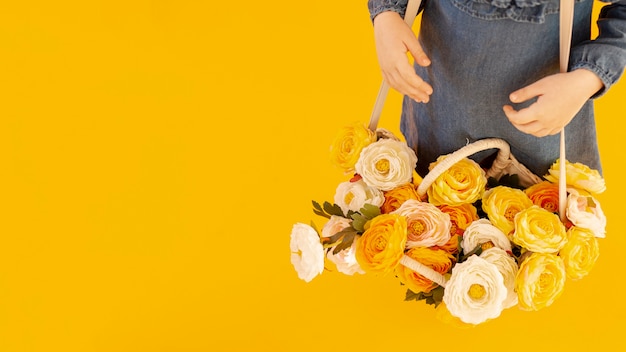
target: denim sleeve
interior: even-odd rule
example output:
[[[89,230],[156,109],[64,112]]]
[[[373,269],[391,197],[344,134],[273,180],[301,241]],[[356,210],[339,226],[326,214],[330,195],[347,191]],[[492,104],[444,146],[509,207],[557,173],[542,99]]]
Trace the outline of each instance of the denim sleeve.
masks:
[[[373,21],[376,16],[381,13],[387,11],[393,11],[399,13],[403,18],[406,11],[408,0],[368,0],[368,7],[370,15],[370,19]]]
[[[599,32],[598,37],[594,40],[584,42],[576,46],[572,47],[570,58],[570,70],[581,68],[587,69],[598,75],[604,84],[604,88],[591,98],[596,98],[601,96],[615,83],[616,83],[622,74],[626,65],[626,0],[615,1],[602,7],[597,21]]]

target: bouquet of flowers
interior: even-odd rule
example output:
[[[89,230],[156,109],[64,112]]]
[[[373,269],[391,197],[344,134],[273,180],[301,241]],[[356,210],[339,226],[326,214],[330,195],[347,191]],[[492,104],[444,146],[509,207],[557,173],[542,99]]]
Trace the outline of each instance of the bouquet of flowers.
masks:
[[[488,177],[485,169],[468,157],[449,165],[428,184],[414,171],[417,161],[416,153],[402,141],[383,129],[373,131],[356,122],[341,129],[331,146],[331,160],[350,177],[337,186],[333,202],[313,203],[313,212],[326,220],[320,231],[314,224],[295,223],[291,233],[291,261],[300,278],[308,282],[324,271],[326,267],[334,266],[338,272],[348,275],[371,273],[394,274],[407,289],[406,300],[423,301],[436,307],[437,316],[447,321],[475,325],[498,317],[504,309],[516,306],[523,310],[538,310],[551,305],[562,294],[566,279],[579,280],[589,273],[599,256],[599,238],[605,238],[606,218],[595,195],[605,191],[605,183],[598,171],[581,164],[557,160],[546,175],[529,184],[520,183],[517,175],[505,175],[498,178]],[[566,216],[559,216],[559,170],[561,161],[566,163]],[[429,167],[431,171],[449,156],[443,155]]]

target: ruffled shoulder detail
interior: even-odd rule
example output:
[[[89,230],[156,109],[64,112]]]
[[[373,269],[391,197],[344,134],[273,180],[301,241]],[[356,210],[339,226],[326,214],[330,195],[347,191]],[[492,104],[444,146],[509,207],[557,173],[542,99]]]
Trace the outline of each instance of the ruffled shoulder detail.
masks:
[[[559,12],[559,0],[451,0],[454,5],[461,10],[475,17],[487,20],[510,19],[519,22],[540,23],[544,23],[546,15]],[[575,0],[579,2],[584,0]]]

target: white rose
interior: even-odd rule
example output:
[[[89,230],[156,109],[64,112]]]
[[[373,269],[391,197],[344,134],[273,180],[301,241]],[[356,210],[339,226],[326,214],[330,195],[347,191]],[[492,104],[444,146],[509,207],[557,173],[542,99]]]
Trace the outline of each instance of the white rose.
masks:
[[[578,191],[574,189],[568,189],[569,194],[567,198],[567,204],[566,215],[569,220],[576,226],[587,229],[593,232],[596,237],[601,238],[605,238],[606,234],[606,227],[607,219],[598,201],[593,196],[588,196],[580,195]]]
[[[443,212],[431,203],[423,202],[413,199],[409,199],[403,203],[399,208],[392,212],[392,214],[398,214],[407,217],[408,232],[406,248],[423,247],[429,247],[437,245],[442,246],[446,244],[450,239],[450,233],[451,223],[449,214]]]
[[[358,236],[354,241],[350,247],[341,251],[336,254],[333,254],[333,249],[329,250],[327,254],[327,258],[336,265],[338,271],[344,274],[348,275],[352,275],[356,273],[361,274],[365,274],[365,272],[360,266],[357,261],[355,256],[357,240]]]
[[[503,276],[504,284],[507,289],[507,296],[503,303],[503,308],[505,309],[517,305],[518,301],[518,297],[515,291],[515,281],[518,270],[518,266],[514,258],[501,248],[493,247],[482,252],[480,257],[495,265]]]
[[[466,323],[474,324],[478,324],[497,317],[502,313],[504,300],[507,298],[507,291],[502,274],[498,270],[497,266],[478,256],[474,255],[463,262],[456,265],[453,269],[450,279],[446,285],[444,293],[443,300],[451,314],[457,317]]]
[[[466,229],[463,235],[463,239],[461,243],[464,252],[467,253],[473,250],[478,246],[488,242],[491,242],[495,246],[509,252],[512,250],[511,243],[507,236],[487,219],[479,219],[472,222]]]
[[[412,180],[413,174],[417,161],[417,157],[414,151],[407,146],[405,142],[398,141],[390,139],[381,139],[376,142],[369,145],[362,150],[358,161],[355,166],[356,171],[367,185],[385,191],[393,189],[401,185],[408,183]]]
[[[357,212],[366,204],[370,204],[379,207],[385,202],[384,194],[381,190],[368,186],[362,179],[355,182],[346,181],[339,184],[334,195],[334,201],[342,210],[344,214],[351,210]]]
[[[319,237],[314,228],[308,225],[300,223],[296,223],[292,228],[290,244],[291,254],[291,262],[297,272],[300,279],[308,282],[324,271],[324,250]]]

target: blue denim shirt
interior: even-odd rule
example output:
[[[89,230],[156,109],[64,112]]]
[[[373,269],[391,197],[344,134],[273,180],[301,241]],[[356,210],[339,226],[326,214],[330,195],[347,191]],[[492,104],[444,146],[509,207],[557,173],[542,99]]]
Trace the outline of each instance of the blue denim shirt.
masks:
[[[513,154],[535,174],[543,176],[552,163],[559,157],[559,135],[539,138],[520,132],[508,120],[502,110],[502,106],[509,103],[508,94],[541,78],[559,72],[559,0],[424,0],[419,40],[433,64],[426,68],[415,66],[417,73],[433,86],[434,92],[428,104],[419,104],[408,97],[404,97],[400,128],[408,143],[418,154],[418,172],[423,175],[427,173],[429,164],[441,155],[453,152],[469,142],[488,137],[498,137],[508,140]],[[594,96],[599,97],[618,80],[626,65],[626,0],[618,1],[604,6],[599,16],[599,36],[591,41],[591,26],[592,0],[576,0],[575,15],[569,69],[585,68],[597,74],[604,83],[604,89]],[[583,163],[602,172],[597,143],[592,99],[583,107],[565,129],[567,161]],[[372,19],[381,12],[394,11],[404,15],[408,0],[369,0],[368,5]],[[486,156],[489,151],[472,156],[476,161]],[[516,105],[518,109],[529,104]]]

